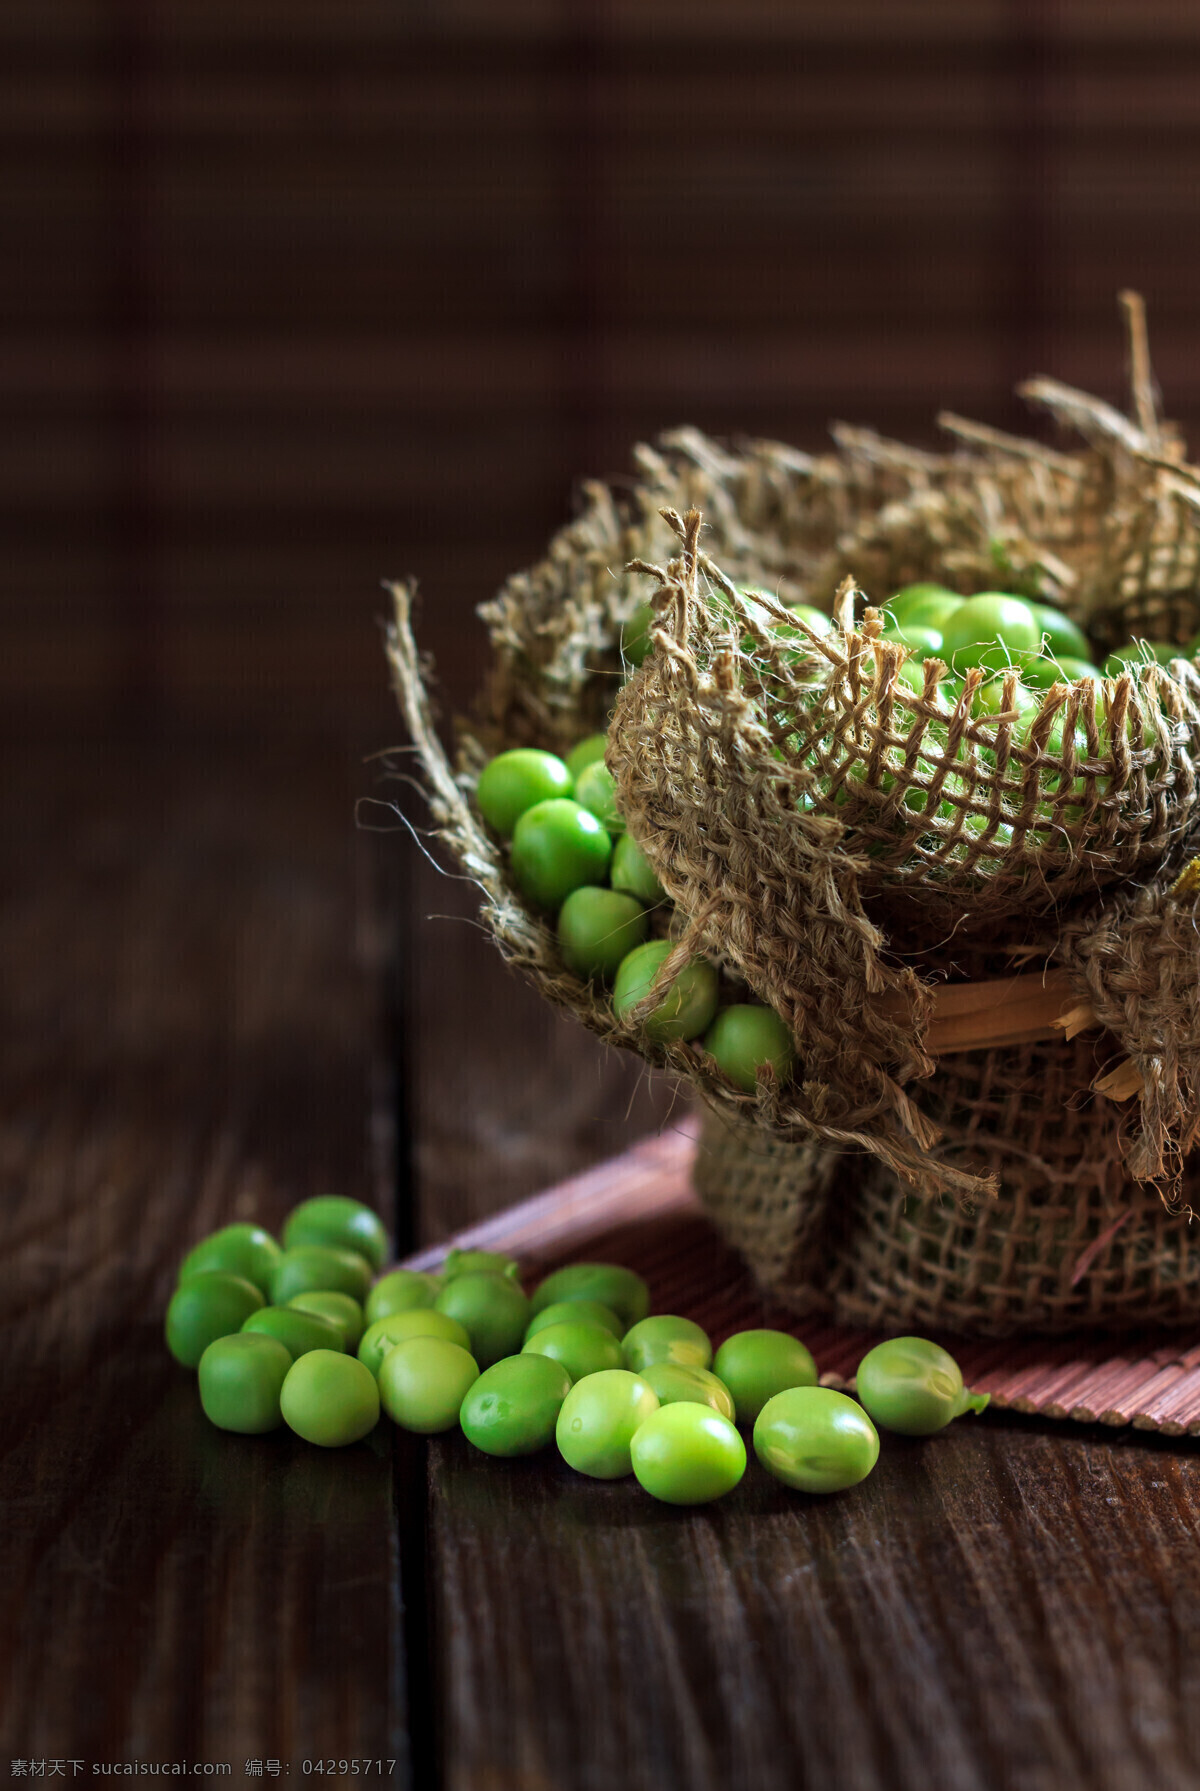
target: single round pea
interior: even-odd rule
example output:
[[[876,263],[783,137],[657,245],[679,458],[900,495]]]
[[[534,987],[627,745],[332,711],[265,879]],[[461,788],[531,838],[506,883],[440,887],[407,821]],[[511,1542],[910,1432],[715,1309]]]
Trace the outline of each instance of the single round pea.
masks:
[[[577,779],[583,770],[591,764],[603,761],[607,746],[607,735],[603,733],[596,733],[586,737],[577,743],[566,755],[565,763],[573,779]]]
[[[280,1342],[295,1360],[312,1349],[345,1350],[344,1331],[333,1319],[289,1306],[265,1306],[248,1317],[241,1328],[244,1334],[261,1334]]]
[[[269,1296],[275,1305],[285,1305],[298,1293],[314,1291],[335,1291],[347,1293],[361,1303],[365,1302],[371,1286],[371,1266],[359,1252],[313,1244],[304,1244],[285,1249],[272,1274]]]
[[[868,1415],[856,1401],[832,1389],[815,1386],[793,1386],[768,1400],[755,1421],[753,1435],[754,1451],[765,1468],[788,1485],[810,1493],[830,1493],[857,1484],[871,1472],[879,1456],[879,1437]]]
[[[653,907],[665,900],[665,892],[646,856],[630,835],[624,834],[615,842],[610,871],[610,881],[612,888],[632,895],[647,906]]]
[[[279,1244],[266,1230],[255,1224],[238,1222],[227,1225],[203,1239],[185,1257],[179,1269],[178,1279],[180,1283],[197,1273],[213,1271],[229,1274],[251,1282],[265,1295],[268,1291],[271,1273],[282,1252]]]
[[[656,1006],[641,1023],[641,1031],[655,1043],[693,1039],[706,1031],[717,1010],[719,982],[716,968],[705,959],[693,958],[683,966]],[[617,1019],[623,1019],[649,992],[662,963],[675,948],[672,942],[653,940],[635,948],[622,960],[616,975],[612,1006]]]
[[[621,1265],[599,1262],[585,1262],[568,1265],[553,1272],[540,1283],[532,1298],[532,1312],[537,1315],[554,1303],[593,1300],[610,1307],[627,1329],[648,1315],[650,1304],[649,1288],[643,1278]]]
[[[928,657],[942,657],[942,635],[940,630],[927,624],[917,623],[907,623],[902,627],[896,623],[884,630],[880,638],[884,640],[898,643],[908,648],[912,660],[921,663]]]
[[[459,1320],[469,1335],[471,1352],[481,1368],[487,1368],[505,1356],[519,1353],[532,1310],[531,1303],[518,1284],[506,1276],[492,1273],[474,1273],[459,1276],[447,1283],[435,1302],[435,1310]]]
[[[331,1321],[339,1328],[343,1337],[343,1348],[350,1353],[355,1353],[365,1327],[365,1317],[361,1304],[349,1295],[333,1291],[316,1291],[296,1295],[288,1303],[289,1308],[313,1314]]]
[[[522,1345],[522,1353],[537,1353],[558,1361],[565,1367],[573,1383],[596,1372],[624,1367],[625,1359],[621,1344],[608,1329],[603,1326],[577,1322],[566,1322],[544,1327]]]
[[[376,1375],[386,1354],[400,1343],[417,1336],[432,1336],[453,1342],[465,1349],[469,1348],[470,1339],[464,1326],[452,1317],[429,1308],[413,1308],[386,1315],[370,1324],[364,1332],[357,1349],[357,1357]]]
[[[574,1384],[563,1403],[554,1432],[560,1452],[571,1468],[599,1479],[617,1479],[632,1473],[631,1448],[634,1435],[649,1415],[660,1407],[656,1393],[643,1378],[624,1369],[611,1369],[588,1376]]]
[[[245,1320],[264,1305],[263,1293],[253,1283],[243,1278],[213,1270],[195,1272],[177,1288],[168,1305],[165,1322],[165,1336],[168,1349],[177,1361],[187,1368],[197,1367],[206,1348],[215,1340],[240,1331]]]
[[[751,1329],[733,1334],[722,1343],[713,1362],[713,1371],[728,1387],[734,1399],[738,1422],[753,1425],[767,1402],[785,1389],[816,1386],[818,1378],[816,1365],[810,1352],[798,1339],[787,1333],[770,1329]]]
[[[962,605],[962,595],[934,582],[922,581],[905,586],[888,599],[885,610],[900,625],[928,625],[941,631],[945,619]]]
[[[777,1084],[787,1082],[796,1058],[792,1036],[782,1018],[770,1007],[754,1004],[734,1004],[719,1010],[703,1039],[703,1048],[712,1058],[721,1072],[738,1087],[749,1093],[755,1093],[758,1068],[768,1065],[772,1066]]]
[[[964,1387],[961,1371],[955,1359],[941,1347],[920,1337],[901,1337],[885,1341],[869,1351],[859,1364],[856,1380],[858,1399],[876,1424],[905,1435],[922,1436],[935,1434],[966,1411],[981,1413],[989,1403],[989,1395],[972,1393]]]
[[[715,1374],[704,1368],[692,1367],[669,1361],[651,1364],[642,1371],[642,1376],[654,1390],[663,1406],[680,1402],[704,1405],[732,1422],[736,1420],[736,1408],[730,1391]]]
[[[478,1449],[493,1456],[514,1457],[534,1453],[550,1444],[562,1405],[571,1387],[570,1377],[563,1365],[547,1356],[518,1354],[501,1359],[481,1373],[464,1397],[459,1418],[464,1435]]]
[[[648,601],[636,606],[623,626],[621,633],[621,649],[624,660],[630,665],[636,668],[642,665],[651,648],[649,631],[654,619],[654,608]]]
[[[581,772],[576,783],[575,799],[599,819],[611,835],[622,835],[625,831],[625,822],[618,809],[616,798],[616,780],[602,761],[595,761]]]
[[[546,910],[556,911],[574,888],[605,882],[612,853],[612,839],[604,825],[588,810],[572,800],[558,799],[539,803],[520,816],[513,833],[510,860],[514,884],[529,901]]]
[[[584,978],[613,978],[629,952],[646,938],[649,928],[648,915],[638,899],[624,892],[586,885],[567,896],[559,912],[557,932],[562,957],[568,967]]]
[[[216,1427],[243,1434],[263,1434],[281,1425],[280,1391],[294,1359],[284,1344],[268,1336],[243,1332],[220,1338],[208,1345],[199,1361],[198,1378],[201,1403],[206,1416]]]
[[[1005,680],[1003,676],[997,676],[988,679],[976,689],[972,702],[971,712],[973,717],[982,718],[1000,714],[1015,713],[1019,716],[1028,716],[1036,713],[1040,707],[1040,701],[1019,680],[1014,683],[1011,700],[1011,710],[1005,707]]]
[[[468,1249],[452,1248],[445,1257],[441,1271],[442,1285],[460,1275],[472,1273],[492,1273],[501,1274],[515,1280],[519,1279],[519,1264],[517,1259],[507,1254],[491,1252],[480,1249]],[[434,1293],[442,1291],[440,1285]]]
[[[319,1245],[358,1253],[367,1260],[373,1271],[378,1272],[390,1252],[390,1242],[387,1231],[377,1213],[359,1201],[344,1196],[318,1196],[301,1203],[289,1215],[283,1230],[284,1249],[302,1245]]]
[[[379,1391],[374,1376],[358,1359],[339,1352],[319,1349],[306,1353],[294,1363],[283,1383],[280,1401],[284,1421],[305,1440],[324,1447],[339,1447],[358,1441],[374,1428],[380,1413]]]
[[[1091,656],[1091,648],[1086,636],[1078,625],[1062,611],[1053,606],[1034,603],[1031,607],[1042,634],[1042,652],[1057,660],[1063,655],[1087,662]]]
[[[382,1360],[377,1377],[382,1408],[401,1428],[423,1434],[435,1434],[457,1427],[462,1401],[480,1373],[474,1358],[460,1345],[438,1337],[416,1336],[391,1348]]]
[[[620,1342],[627,1327],[613,1309],[597,1300],[582,1298],[577,1300],[559,1300],[539,1309],[535,1308],[524,1337],[525,1344],[541,1330],[548,1326],[563,1323],[583,1323],[603,1326]]]
[[[573,786],[572,774],[562,760],[549,752],[521,748],[501,753],[486,765],[477,783],[476,798],[480,812],[489,827],[502,838],[510,838],[520,817],[534,806],[547,800],[570,796]]]
[[[944,622],[941,656],[951,668],[961,674],[975,665],[998,670],[1028,654],[1037,654],[1043,633],[1033,610],[1027,602],[1009,593],[985,592],[964,601]]]
[[[745,1445],[733,1423],[701,1403],[675,1402],[652,1412],[638,1428],[631,1443],[632,1470],[641,1487],[658,1500],[680,1506],[711,1502],[732,1490],[743,1477],[747,1461]]]
[[[712,1360],[712,1349],[709,1337],[699,1325],[684,1317],[663,1314],[647,1317],[631,1327],[622,1341],[628,1368],[639,1374],[654,1363],[667,1362],[698,1368],[707,1368]]]
[[[405,1269],[395,1269],[382,1276],[371,1289],[365,1302],[364,1315],[368,1324],[392,1313],[421,1308],[431,1308],[443,1284],[441,1276]]]

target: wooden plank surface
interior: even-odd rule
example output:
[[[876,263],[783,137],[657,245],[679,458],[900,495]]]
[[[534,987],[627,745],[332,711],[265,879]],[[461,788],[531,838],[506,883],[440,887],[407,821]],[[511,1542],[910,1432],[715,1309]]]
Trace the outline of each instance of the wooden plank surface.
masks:
[[[440,1665],[438,1758],[446,1791],[515,1785],[586,1791],[785,1791],[808,1786],[887,1791],[1125,1791],[1194,1785],[1199,1772],[1200,1463],[1189,1444],[1017,1415],[1040,1412],[1181,1431],[1196,1419],[1197,1341],[1156,1339],[1119,1357],[1109,1341],[981,1343],[948,1339],[972,1384],[992,1391],[994,1409],[925,1442],[884,1435],[880,1464],[862,1487],[829,1499],[790,1494],[752,1462],[740,1487],[715,1506],[689,1512],[652,1505],[632,1482],[585,1482],[551,1453],[517,1463],[481,1458],[455,1436],[429,1443],[429,1636]],[[687,1313],[719,1339],[733,1329],[766,1323],[800,1331],[830,1385],[844,1386],[872,1336],[794,1320],[764,1300],[700,1213],[687,1181],[694,1135],[683,1122],[626,1154],[466,1231],[459,1242],[519,1252],[531,1279],[566,1259],[621,1260],[648,1276],[654,1309]],[[1066,1403],[1070,1384],[1093,1386],[1095,1411]],[[410,1261],[432,1267],[442,1250],[426,1249]]]
[[[126,1761],[230,1762],[239,1783],[246,1759],[300,1761],[329,1752],[405,1760],[403,1662],[390,1438],[340,1455],[307,1448],[287,1434],[241,1439],[210,1428],[199,1410],[194,1377],[171,1362],[162,1341],[162,1316],[180,1256],[192,1241],[234,1217],[278,1225],[296,1199],[333,1188],[391,1205],[391,1167],[372,1127],[372,1099],[383,1092],[377,1007],[381,965],[354,919],[364,872],[353,829],[353,770],[318,754],[282,767],[213,749],[176,752],[160,743],[138,749],[12,754],[0,801],[4,864],[0,936],[6,1011],[0,1042],[0,1263],[6,1310],[0,1462],[4,1522],[0,1556],[0,1741],[7,1759]]]
[[[426,1442],[381,1429],[355,1449],[325,1455],[289,1437],[227,1438],[205,1425],[190,1377],[166,1359],[159,1327],[175,1264],[188,1242],[226,1218],[254,1215],[276,1225],[296,1198],[334,1186],[389,1206],[393,1075],[414,1041],[379,1044],[392,920],[424,940],[431,966],[400,998],[443,1107],[407,1187],[445,1204],[422,1218],[426,1236],[462,1223],[554,1157],[577,1177],[530,1204],[477,1222],[471,1236],[518,1247],[531,1276],[584,1248],[641,1266],[660,1309],[692,1310],[718,1333],[774,1316],[687,1200],[688,1129],[677,1116],[619,1168],[584,1164],[622,1122],[608,1092],[555,1035],[524,1034],[508,973],[486,956],[452,972],[460,929],[427,927],[403,838],[374,842],[399,879],[375,905],[350,819],[370,770],[322,752],[241,754],[157,744],[24,753],[0,800],[4,854],[0,1258],[9,1295],[0,1450],[0,1595],[0,1742],[13,1760],[228,1762],[237,1781],[257,1759],[299,1779],[314,1757],[393,1759],[403,1791],[773,1791],[807,1786],[854,1791],[1135,1791],[1192,1786],[1200,1772],[1200,1470],[1191,1440],[992,1411],[922,1445],[891,1439],[865,1487],[828,1501],[793,1496],[754,1467],[728,1501],[696,1513],[653,1506],[631,1482],[603,1486],[573,1477],[553,1454],[519,1464],[483,1459],[456,1437]],[[1004,1397],[1069,1410],[1099,1366],[1085,1348],[1054,1345]],[[1160,1423],[1195,1366],[1177,1341],[1156,1362],[1146,1416]],[[849,1374],[860,1339],[806,1332],[827,1374]],[[534,1147],[522,1154],[514,1107],[530,1075],[543,1075]],[[452,1096],[491,1115],[462,1152],[449,1135]],[[1015,1372],[1011,1346],[995,1347],[975,1378]],[[558,1116],[551,1093],[560,1074],[581,1103]]]

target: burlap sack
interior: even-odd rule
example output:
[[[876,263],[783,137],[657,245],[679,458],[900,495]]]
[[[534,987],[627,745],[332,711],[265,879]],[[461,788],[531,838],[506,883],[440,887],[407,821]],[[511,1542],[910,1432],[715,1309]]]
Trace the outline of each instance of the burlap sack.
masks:
[[[767,442],[733,452],[685,430],[637,453],[639,481],[627,491],[588,486],[582,516],[552,542],[547,559],[481,608],[496,649],[489,689],[452,770],[436,737],[410,625],[411,591],[397,586],[389,653],[441,839],[482,891],[484,916],[504,954],[599,1035],[686,1079],[742,1143],[710,1147],[698,1181],[716,1216],[773,1286],[805,1302],[822,1285],[842,1313],[908,1322],[918,1283],[925,1322],[990,1328],[1183,1314],[1187,1231],[1159,1199],[1186,1200],[1181,1164],[1196,1136],[1200,1062],[1193,899],[1171,895],[1196,825],[1200,676],[1192,662],[1050,693],[1024,748],[1003,714],[984,725],[932,698],[897,689],[897,660],[847,579],[878,599],[904,580],[934,576],[968,589],[1036,580],[1105,643],[1124,639],[1131,605],[1153,635],[1166,624],[1181,641],[1200,626],[1200,482],[1146,401],[1135,425],[1083,396],[1040,382],[1033,391],[1091,438],[1084,452],[1062,455],[951,420],[966,448],[936,457],[843,429],[837,454],[815,459]],[[617,698],[608,754],[628,823],[676,904],[664,984],[695,949],[721,964],[728,998],[768,1000],[793,1026],[801,1067],[785,1088],[764,1074],[752,1096],[735,1089],[694,1045],[655,1046],[561,963],[551,925],[524,905],[470,797],[487,754],[518,743],[563,749],[605,723]],[[1017,949],[1065,964],[1101,1025],[1100,1066],[1124,1058],[1138,1093],[1131,1110],[1087,1097],[1097,1067],[1080,1041],[935,1063],[922,1044],[936,976],[993,973]],[[844,629],[833,642],[793,641],[790,658],[770,636],[772,601],[827,600],[840,589]],[[656,590],[655,652],[621,690],[621,622]],[[764,1152],[774,1181],[768,1244],[758,1232]],[[1113,1250],[1144,1266],[1116,1285]],[[740,603],[744,584],[766,590],[765,609]],[[1071,725],[1055,752],[1050,728],[1065,713]],[[1071,1155],[1094,1166],[1070,1183]],[[982,914],[984,940],[960,942]]]

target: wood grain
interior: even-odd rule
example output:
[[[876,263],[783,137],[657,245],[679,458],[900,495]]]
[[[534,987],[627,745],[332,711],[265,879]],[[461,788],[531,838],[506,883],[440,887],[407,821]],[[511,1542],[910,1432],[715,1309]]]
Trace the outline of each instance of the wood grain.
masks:
[[[7,1619],[0,1629],[0,1734],[11,1758],[231,1760],[240,1780],[244,1760],[334,1753],[404,1757],[401,1626],[388,1438],[337,1454],[308,1449],[287,1433],[243,1440],[211,1429],[199,1410],[194,1376],[173,1365],[162,1344],[161,1319],[181,1254],[198,1236],[235,1217],[278,1225],[296,1199],[331,1188],[391,1203],[391,1166],[369,1116],[380,1077],[377,949],[354,919],[365,872],[352,824],[351,768],[316,754],[281,771],[236,753],[182,751],[25,754],[3,789],[3,1076],[0,1080],[0,1257],[6,1294],[4,1420],[0,1440],[5,1525],[0,1576]]]
[[[1196,1406],[1198,1349],[1174,1342],[1116,1353],[1110,1339],[977,1344],[949,1339],[972,1385],[993,1390],[994,1410],[924,1443],[885,1435],[879,1467],[860,1489],[825,1500],[788,1493],[752,1463],[739,1489],[716,1506],[691,1512],[652,1505],[631,1482],[584,1482],[552,1454],[518,1463],[480,1458],[459,1439],[434,1440],[429,1453],[430,1636],[442,1669],[438,1707],[442,1782],[452,1791],[488,1786],[774,1791],[796,1786],[1025,1788],[1105,1791],[1192,1784],[1200,1764],[1196,1592],[1200,1579],[1200,1472],[1194,1451],[1095,1426],[1157,1423],[1168,1408],[1176,1432]],[[719,1339],[737,1327],[795,1322],[765,1302],[698,1212],[686,1180],[693,1130],[686,1123],[471,1230],[459,1241],[518,1252],[533,1278],[562,1260],[625,1261],[650,1279],[654,1309],[687,1312]],[[831,1385],[845,1385],[870,1338],[812,1322],[799,1327]],[[1090,1421],[1067,1429],[1016,1416],[1015,1408]],[[429,1248],[411,1261],[432,1267],[442,1251]]]

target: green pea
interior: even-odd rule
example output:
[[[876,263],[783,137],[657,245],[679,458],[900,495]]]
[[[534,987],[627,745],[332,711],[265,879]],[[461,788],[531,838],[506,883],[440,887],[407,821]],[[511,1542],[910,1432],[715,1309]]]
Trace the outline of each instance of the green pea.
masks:
[[[755,1093],[758,1068],[771,1065],[778,1085],[789,1079],[796,1058],[792,1036],[782,1018],[772,1008],[754,1004],[734,1004],[719,1010],[703,1039],[703,1049],[714,1061],[718,1069],[738,1087],[749,1093]]]
[[[910,658],[897,667],[896,672],[897,681],[918,697],[924,697],[925,689],[925,674],[922,662],[915,658]],[[934,685],[930,700],[936,705],[945,706],[946,698],[944,686],[940,683]],[[882,787],[890,787],[890,776]]]
[[[417,1336],[432,1336],[453,1342],[465,1349],[469,1348],[470,1341],[466,1328],[454,1318],[432,1309],[414,1308],[386,1315],[370,1324],[364,1332],[357,1349],[357,1356],[376,1376],[386,1354],[400,1343]]]
[[[575,745],[566,756],[565,763],[573,779],[577,779],[583,770],[591,764],[603,761],[607,747],[607,735],[603,733],[596,733],[586,737]]]
[[[654,608],[648,601],[637,605],[623,626],[621,633],[621,650],[623,659],[634,668],[641,667],[650,650],[651,644],[649,631],[655,616]]]
[[[810,1352],[798,1339],[787,1333],[770,1329],[751,1329],[733,1334],[722,1343],[713,1362],[713,1371],[729,1388],[735,1403],[738,1422],[753,1425],[766,1403],[774,1396],[787,1389],[816,1386],[818,1378],[816,1365]]]
[[[1003,676],[990,678],[977,688],[972,701],[971,712],[973,717],[984,718],[1003,713],[1015,713],[1019,716],[1034,716],[1040,707],[1040,702],[1019,680],[1014,683],[1011,699],[1011,710],[1005,707],[1005,681]]]
[[[563,1323],[583,1323],[603,1326],[620,1342],[627,1327],[613,1309],[597,1300],[582,1298],[577,1300],[559,1300],[539,1309],[534,1304],[534,1313],[526,1329],[524,1340],[525,1344],[541,1330],[548,1326]]]
[[[648,907],[654,907],[665,900],[665,892],[647,858],[631,836],[624,834],[615,842],[610,872],[610,883],[614,890],[619,890],[634,896]]]
[[[283,1242],[285,1249],[303,1245],[318,1245],[355,1252],[366,1259],[373,1271],[378,1272],[391,1250],[387,1231],[377,1213],[359,1201],[340,1196],[318,1196],[303,1202],[292,1211],[284,1225]]]
[[[1030,605],[1024,600],[1006,592],[985,592],[962,602],[944,622],[941,655],[952,669],[960,674],[975,666],[999,670],[1024,655],[1038,653],[1043,632]]]
[[[706,1031],[716,1013],[719,984],[716,968],[704,959],[694,958],[683,966],[656,1006],[641,1024],[642,1033],[657,1043],[693,1039]],[[662,963],[675,948],[671,942],[653,940],[637,947],[623,959],[617,972],[613,998],[613,1013],[621,1020],[648,994]]]
[[[568,799],[540,802],[521,816],[513,832],[510,863],[514,884],[531,903],[546,910],[556,912],[571,891],[584,885],[605,883],[612,852],[612,840],[605,826],[588,810]]]
[[[377,1376],[382,1409],[403,1429],[423,1434],[435,1434],[457,1427],[462,1400],[479,1376],[479,1368],[469,1352],[453,1341],[420,1335],[392,1347],[384,1357]]]
[[[165,1323],[165,1335],[168,1350],[180,1364],[189,1368],[197,1367],[206,1348],[217,1339],[240,1331],[245,1320],[264,1305],[263,1294],[253,1283],[243,1278],[212,1270],[194,1272],[177,1288],[168,1305]]]
[[[651,1364],[642,1371],[642,1376],[654,1390],[663,1406],[680,1402],[704,1405],[732,1422],[737,1417],[734,1401],[728,1388],[715,1374],[704,1368],[686,1366],[670,1361]]]
[[[631,1446],[632,1471],[643,1489],[662,1502],[678,1505],[705,1504],[730,1492],[743,1478],[747,1461],[745,1445],[733,1423],[701,1403],[676,1402],[651,1412],[634,1434]]]
[[[516,1258],[506,1254],[477,1249],[461,1249],[456,1247],[448,1251],[442,1266],[442,1284],[463,1274],[478,1273],[494,1273],[504,1275],[511,1279],[519,1280],[519,1264]],[[441,1291],[440,1285],[434,1294]]]
[[[858,1399],[877,1425],[906,1435],[923,1436],[936,1433],[965,1412],[981,1413],[989,1404],[989,1395],[973,1393],[965,1388],[957,1361],[941,1347],[918,1336],[889,1339],[870,1350],[859,1364],[856,1380]]]
[[[768,1471],[788,1485],[808,1493],[830,1493],[855,1485],[870,1473],[879,1457],[879,1437],[869,1417],[857,1402],[836,1390],[814,1386],[796,1386],[776,1394],[763,1407],[754,1424],[753,1441],[757,1458]]]
[[[1105,676],[1116,678],[1128,669],[1136,672],[1146,663],[1168,664],[1170,658],[1182,652],[1187,657],[1187,649],[1180,649],[1169,643],[1153,642],[1138,638],[1126,642],[1107,657],[1102,669]]]
[[[482,1369],[489,1367],[502,1358],[519,1352],[532,1311],[530,1302],[518,1284],[506,1276],[489,1273],[473,1273],[459,1276],[447,1283],[435,1302],[435,1310],[458,1320],[468,1332],[471,1352]]]
[[[306,1353],[294,1363],[283,1383],[280,1400],[282,1415],[288,1426],[305,1440],[324,1447],[341,1447],[359,1440],[374,1428],[380,1413],[379,1392],[374,1375],[358,1359],[339,1352],[319,1349]]]
[[[333,1319],[287,1306],[266,1306],[248,1317],[241,1328],[243,1333],[262,1334],[280,1342],[295,1360],[312,1349],[345,1350],[344,1331]]]
[[[913,662],[921,663],[928,657],[942,657],[942,634],[940,630],[927,624],[911,623],[902,626],[894,624],[885,629],[880,638],[884,640],[898,643],[908,648]],[[922,689],[924,681],[922,673]]]
[[[581,772],[576,784],[575,799],[601,821],[611,835],[622,835],[625,831],[625,823],[618,809],[616,798],[616,779],[602,762],[596,761]]]
[[[587,886],[575,890],[567,897],[559,911],[557,932],[564,963],[581,977],[610,979],[616,975],[622,961],[632,949],[645,939],[649,929],[649,919],[641,903],[633,896],[616,890]]]
[[[335,1291],[347,1293],[361,1304],[365,1302],[371,1286],[371,1266],[359,1252],[312,1244],[285,1249],[272,1274],[269,1296],[275,1305],[285,1305],[298,1293],[314,1291]]]
[[[647,1382],[636,1374],[623,1369],[612,1369],[590,1375],[577,1382],[566,1396],[556,1424],[555,1437],[564,1460],[578,1472],[600,1479],[616,1479],[632,1473],[631,1447],[634,1435],[651,1413],[659,1408],[657,1396]]]
[[[284,1344],[268,1336],[243,1332],[217,1339],[209,1344],[199,1361],[198,1376],[200,1399],[205,1414],[216,1427],[243,1434],[263,1434],[281,1425],[280,1391],[294,1359]]]
[[[596,1372],[624,1367],[625,1359],[621,1344],[608,1329],[602,1326],[576,1322],[565,1322],[545,1327],[537,1332],[523,1344],[521,1353],[537,1353],[558,1361],[565,1367],[573,1383]]]
[[[365,1303],[365,1317],[368,1324],[395,1312],[431,1307],[443,1284],[441,1276],[405,1269],[398,1269],[387,1272],[372,1288]]]
[[[521,816],[543,801],[571,796],[573,778],[565,763],[554,754],[534,749],[513,749],[492,759],[481,773],[476,790],[477,805],[487,825],[503,839],[509,838]]]
[[[923,581],[904,586],[887,601],[886,610],[901,627],[912,625],[929,626],[941,631],[944,622],[964,601],[961,595],[935,582]]]
[[[649,1289],[645,1281],[631,1270],[616,1264],[584,1262],[572,1264],[555,1271],[541,1282],[532,1297],[532,1312],[537,1315],[554,1303],[593,1300],[610,1307],[627,1329],[648,1315],[650,1303]]]
[[[711,1342],[701,1327],[687,1318],[666,1314],[647,1317],[631,1327],[622,1341],[627,1364],[635,1373],[640,1373],[655,1363],[670,1362],[689,1367],[707,1368],[712,1360]]]
[[[1083,678],[1099,679],[1101,675],[1099,669],[1090,663],[1066,656],[1059,658],[1044,654],[1027,658],[1022,661],[1021,674],[1025,682],[1040,691],[1048,690],[1057,683],[1073,684]]]
[[[180,1267],[178,1277],[180,1283],[198,1273],[213,1271],[232,1275],[251,1282],[265,1295],[268,1291],[271,1273],[281,1254],[280,1246],[268,1232],[258,1225],[238,1222],[230,1224],[207,1236],[188,1253]]]
[[[518,1354],[501,1359],[481,1373],[464,1398],[460,1414],[461,1429],[469,1441],[484,1453],[500,1457],[525,1456],[546,1447],[553,1439],[561,1406],[571,1387],[570,1376],[562,1364],[546,1356]]]
[[[342,1335],[344,1350],[355,1353],[365,1327],[364,1311],[360,1303],[349,1295],[331,1291],[316,1291],[296,1295],[288,1303],[288,1308],[310,1313],[329,1320],[337,1326]]]
[[[1042,634],[1042,651],[1051,658],[1058,659],[1065,656],[1086,662],[1090,660],[1091,648],[1086,636],[1078,625],[1062,611],[1051,605],[1032,603],[1031,607]]]

